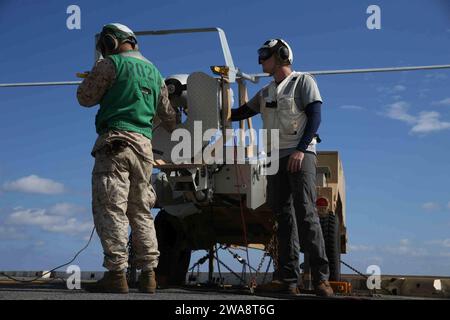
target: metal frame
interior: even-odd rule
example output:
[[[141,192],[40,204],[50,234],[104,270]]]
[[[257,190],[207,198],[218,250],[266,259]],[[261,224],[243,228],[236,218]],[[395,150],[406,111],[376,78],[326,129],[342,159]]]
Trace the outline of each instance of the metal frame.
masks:
[[[218,33],[221,46],[224,57],[225,62],[225,66],[229,68],[228,77],[228,81],[231,83],[235,82],[237,78],[242,78],[250,81],[254,83],[258,82],[258,80],[255,76],[247,74],[235,67],[231,53],[226,36],[225,32],[221,28],[217,27],[210,27],[208,28],[202,28],[180,29],[157,30],[155,31],[139,31],[134,33],[138,36],[147,35],[163,35],[176,34],[193,33],[216,32]]]
[[[135,32],[135,36],[158,35],[180,34],[191,33],[197,33],[214,32],[218,33],[226,66],[230,69],[230,73],[235,75],[237,71],[235,68],[233,60],[231,53],[225,33],[221,28],[215,27],[210,28],[203,28],[181,29],[155,30],[156,31],[141,31]]]

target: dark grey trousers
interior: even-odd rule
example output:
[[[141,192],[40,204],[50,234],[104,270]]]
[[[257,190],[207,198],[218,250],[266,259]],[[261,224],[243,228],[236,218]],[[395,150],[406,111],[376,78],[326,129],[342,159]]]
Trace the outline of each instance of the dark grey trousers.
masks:
[[[274,212],[278,225],[277,235],[278,239],[278,267],[275,277],[286,282],[294,283],[298,281],[300,275],[299,262],[299,250],[309,253],[312,276],[315,283],[322,280],[328,280],[329,274],[328,260],[326,256],[325,245],[316,206],[316,168],[317,160],[315,155],[311,153],[306,153],[299,172],[293,173],[287,171],[289,155],[280,159],[278,174],[267,176],[267,201],[269,206]],[[293,201],[294,210],[290,207]]]

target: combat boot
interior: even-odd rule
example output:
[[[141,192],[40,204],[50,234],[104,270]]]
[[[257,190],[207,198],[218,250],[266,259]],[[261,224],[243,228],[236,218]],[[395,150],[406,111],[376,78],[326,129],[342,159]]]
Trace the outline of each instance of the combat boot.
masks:
[[[147,271],[142,271],[139,278],[139,291],[143,293],[150,293],[152,294],[156,292],[157,283],[156,282],[155,278],[155,274],[153,270],[149,270]]]
[[[109,271],[104,273],[104,277],[95,283],[87,285],[85,289],[86,291],[94,293],[114,293],[127,294],[129,291],[125,273],[121,271]]]
[[[334,292],[331,286],[328,281],[324,280],[321,281],[315,285],[315,291],[317,296],[328,297],[334,296]]]

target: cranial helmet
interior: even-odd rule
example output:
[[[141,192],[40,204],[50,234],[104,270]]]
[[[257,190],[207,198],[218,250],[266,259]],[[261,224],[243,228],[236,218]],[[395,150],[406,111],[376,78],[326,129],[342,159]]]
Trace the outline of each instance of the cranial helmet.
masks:
[[[106,49],[112,52],[116,51],[122,43],[127,42],[131,43],[133,45],[137,45],[137,40],[135,35],[133,31],[126,26],[122,24],[116,23],[111,23],[104,26],[100,34],[99,38],[97,42],[97,48],[103,55]]]
[[[265,60],[269,59],[275,53],[279,59],[285,63],[292,64],[293,60],[293,54],[292,50],[286,41],[282,39],[270,39],[265,42],[258,50],[258,63],[261,64]]]

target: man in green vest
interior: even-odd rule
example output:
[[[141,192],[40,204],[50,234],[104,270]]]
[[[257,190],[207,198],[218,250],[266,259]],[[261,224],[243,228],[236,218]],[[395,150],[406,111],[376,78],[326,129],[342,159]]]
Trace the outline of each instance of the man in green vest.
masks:
[[[167,88],[158,69],[139,52],[136,36],[128,27],[117,23],[104,25],[97,43],[97,49],[105,58],[98,61],[92,70],[80,85],[77,91],[77,97],[81,106],[90,107],[100,103],[95,122],[98,137],[92,151],[95,161],[92,176],[92,203],[94,223],[104,251],[104,267],[108,270],[102,279],[86,289],[92,292],[129,293],[125,272],[128,266],[128,226],[131,226],[133,237],[134,263],[142,271],[139,280],[139,288],[141,292],[154,293],[156,289],[154,270],[157,266],[159,254],[153,219],[150,210],[154,205],[156,198],[151,182],[153,156],[151,143],[154,118],[158,115],[162,126],[171,132],[176,128],[176,112],[170,105]]]

